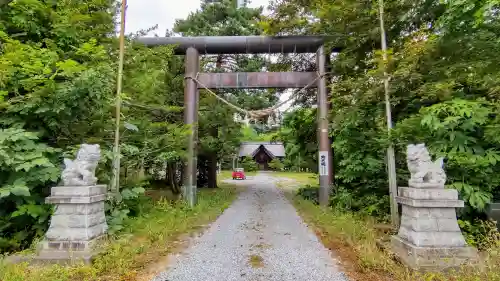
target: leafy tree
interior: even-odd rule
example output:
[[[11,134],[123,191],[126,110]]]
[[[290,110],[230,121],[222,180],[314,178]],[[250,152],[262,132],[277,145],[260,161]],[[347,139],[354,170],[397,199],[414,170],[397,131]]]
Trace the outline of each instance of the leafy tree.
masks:
[[[258,133],[253,127],[252,125],[247,126],[243,124],[241,131],[241,141],[271,141],[277,134],[277,132],[262,133]]]
[[[497,175],[500,171],[498,164],[500,157],[499,151],[500,141],[496,133],[500,125],[499,118],[492,114],[498,110],[499,104],[480,99],[474,100],[465,100],[456,98],[445,102],[422,108],[419,113],[406,119],[398,124],[398,131],[401,139],[410,142],[425,142],[430,144],[429,149],[437,156],[442,156],[446,158],[446,168],[450,186],[458,190],[470,207],[478,211],[484,211],[487,203],[491,202],[494,193],[498,192],[498,187],[500,183],[500,179]]]
[[[0,231],[0,251],[12,251],[29,246],[30,240],[45,233],[50,211],[47,205],[43,205],[45,192],[42,192],[46,185],[56,181],[59,176],[59,168],[53,164],[54,157],[57,150],[39,142],[37,134],[20,128],[0,129],[0,201],[3,207],[0,213],[0,220],[1,224]]]
[[[243,157],[240,162],[239,165],[240,167],[244,168],[245,171],[249,172],[258,170],[258,168],[257,164],[254,159],[251,158],[253,157]]]
[[[286,0],[272,3],[270,16],[260,24],[269,34],[324,34],[335,35],[326,48],[332,51],[330,68],[336,77],[330,77],[331,113],[331,134],[334,138],[335,174],[339,190],[331,201],[339,205],[349,198],[361,204],[348,204],[352,210],[372,210],[376,208],[388,211],[388,200],[383,204],[374,197],[387,198],[388,186],[385,165],[385,150],[389,141],[394,143],[397,149],[398,184],[404,187],[408,176],[404,152],[407,143],[425,141],[434,156],[445,156],[450,187],[458,189],[469,206],[462,215],[477,216],[498,192],[498,142],[490,133],[498,124],[495,112],[498,105],[498,53],[500,46],[498,42],[498,1],[385,1],[385,17],[389,49],[388,71],[390,76],[392,115],[395,126],[392,140],[387,139],[382,79],[384,63],[381,58],[377,2],[348,0],[327,2],[323,1]],[[297,114],[296,126],[286,122],[284,141],[300,147],[301,154],[311,160],[314,156],[305,154],[304,144],[315,140],[316,132],[312,129],[302,135],[297,131],[316,127],[298,126],[311,119]],[[303,62],[304,57],[290,61],[296,63]],[[307,105],[309,100],[305,98],[302,102]],[[373,214],[381,212],[366,211]]]
[[[269,168],[270,168],[276,171],[282,171],[284,169],[284,165],[283,164],[279,159],[276,158],[269,162]]]
[[[131,177],[144,175],[146,168],[166,169],[166,173],[181,169],[174,169],[179,161],[184,158],[185,137],[187,136],[187,131],[183,124],[182,107],[183,99],[182,78],[179,72],[180,60],[173,56],[171,47],[147,48],[141,45],[131,44],[129,52],[134,55],[127,55],[124,65],[124,108],[125,130],[122,136],[126,170],[137,171],[142,175],[123,175]],[[168,183],[172,187],[174,192],[179,192],[180,181],[171,179]]]
[[[116,81],[116,54],[113,37],[115,1],[99,0],[82,2],[68,1],[26,1],[4,3],[0,10],[0,128],[0,165],[0,204],[5,206],[0,213],[0,252],[18,250],[28,246],[33,238],[42,234],[46,230],[51,207],[44,204],[44,198],[49,195],[50,187],[58,184],[63,156],[73,158],[79,144],[86,142],[100,144],[103,156],[98,171],[98,179],[105,184],[110,177],[114,122],[113,106]],[[185,130],[182,124],[182,75],[177,75],[182,61],[172,56],[171,47],[151,49],[128,43],[125,65],[123,122],[121,126],[122,160],[122,200],[119,206],[108,205],[108,220],[113,229],[115,221],[123,220],[123,216],[134,215],[138,209],[135,201],[144,191],[143,184],[136,181],[158,162],[182,158]]]
[[[88,1],[84,3],[68,1],[13,1],[0,8],[0,111],[2,115],[0,122],[0,165],[0,203],[4,207],[0,213],[0,237],[0,252],[17,250],[29,246],[33,238],[45,232],[51,208],[43,204],[51,186],[56,185],[59,178],[62,152],[71,150],[74,145],[89,140],[89,136],[102,137],[111,124],[106,117],[114,84],[113,64],[104,43],[111,41],[107,36],[113,32],[114,1]],[[107,153],[105,144],[102,153]]]
[[[199,168],[199,185],[213,187],[217,186],[216,175],[216,164],[220,160],[220,155],[232,155],[239,145],[239,140],[241,135],[240,124],[235,122],[233,118],[233,112],[224,104],[201,89],[200,95],[199,130],[200,143],[198,160]],[[235,0],[223,0],[219,1],[202,1],[200,9],[190,15],[184,20],[177,20],[173,31],[186,36],[222,36],[245,35],[260,35],[262,32],[257,23],[262,12],[262,8],[254,9],[245,7],[238,9]],[[212,72],[237,72],[260,71],[265,64],[264,57],[243,55],[222,55],[205,56],[202,62],[202,68]],[[237,89],[232,91],[222,90],[217,90],[217,94],[246,109],[259,109],[269,106],[277,100],[276,91],[248,90]]]
[[[288,112],[285,116],[283,123],[283,128],[278,133],[276,139],[280,139],[285,145],[286,154],[285,165],[291,169],[306,168],[313,171],[317,171],[317,156],[318,146],[316,136],[316,110],[308,108],[301,108]],[[299,164],[298,167],[295,165]]]

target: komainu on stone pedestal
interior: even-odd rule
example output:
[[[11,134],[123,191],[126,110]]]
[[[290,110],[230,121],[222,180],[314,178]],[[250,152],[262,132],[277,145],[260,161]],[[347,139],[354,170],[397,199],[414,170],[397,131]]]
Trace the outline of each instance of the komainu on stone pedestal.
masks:
[[[467,262],[477,260],[477,250],[467,245],[458,225],[455,208],[464,206],[463,201],[459,200],[457,190],[444,188],[446,177],[443,167],[442,157],[433,163],[424,143],[416,145],[409,145],[407,149],[407,161],[411,176],[408,187],[400,187],[396,201],[402,205],[402,211],[401,222],[398,234],[391,238],[392,249],[397,256],[411,268],[419,270],[442,270],[457,267]]]
[[[93,145],[87,144],[82,144],[80,148],[74,161],[66,158],[64,160],[65,168],[62,173],[63,186],[91,186],[96,184],[97,180],[95,176],[95,171],[97,166],[100,159],[100,146],[97,144]]]
[[[50,197],[46,198],[46,202],[55,205],[55,211],[51,219],[50,225],[44,240],[39,245],[39,251],[37,260],[42,261],[60,263],[70,263],[74,261],[89,263],[96,253],[95,242],[106,234],[108,227],[106,222],[104,204],[106,199],[107,189],[105,185],[96,185],[95,171],[100,157],[99,145],[82,144],[75,160],[64,159],[66,167],[62,173],[64,186],[57,186],[52,188]]]
[[[411,176],[408,184],[417,188],[424,188],[428,187],[437,188],[444,188],[446,180],[446,175],[443,168],[443,158],[439,158],[433,163],[425,144],[419,144],[415,145],[411,144],[407,146],[407,163]]]

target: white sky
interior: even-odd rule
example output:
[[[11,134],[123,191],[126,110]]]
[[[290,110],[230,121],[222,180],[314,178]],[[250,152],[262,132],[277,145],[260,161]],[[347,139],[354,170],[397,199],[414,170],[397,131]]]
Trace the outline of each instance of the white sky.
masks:
[[[158,24],[158,29],[154,31],[151,35],[156,33],[160,36],[164,36],[165,30],[168,29],[172,29],[176,19],[185,19],[191,12],[195,12],[200,6],[200,0],[128,0],[127,3],[126,33],[134,32],[142,29],[146,29]],[[269,1],[267,0],[251,0],[249,7],[267,6]]]
[[[148,35],[153,35],[164,36],[167,29],[170,30],[172,29],[176,19],[185,19],[190,13],[195,11],[200,8],[200,0],[127,0],[126,23],[126,33],[132,33],[142,29],[148,29],[158,24],[158,28]],[[270,0],[250,0],[249,7],[256,7],[263,6],[265,9]],[[290,91],[286,91],[279,99],[283,101],[289,98],[290,94]],[[281,106],[280,110],[285,110],[290,106],[291,102]]]

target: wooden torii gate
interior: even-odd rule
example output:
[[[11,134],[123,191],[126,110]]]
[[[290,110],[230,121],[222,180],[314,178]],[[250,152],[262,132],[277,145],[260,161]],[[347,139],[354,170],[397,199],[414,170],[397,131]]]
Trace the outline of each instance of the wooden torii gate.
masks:
[[[209,89],[228,88],[303,88],[317,80],[316,84],[311,86],[317,88],[318,128],[319,151],[318,155],[320,192],[319,193],[319,202],[323,207],[328,205],[330,185],[332,181],[331,168],[332,164],[331,149],[328,133],[328,115],[325,62],[326,60],[324,46],[325,37],[319,36],[209,36],[205,37],[147,37],[139,38],[138,41],[150,47],[162,45],[175,45],[174,53],[178,55],[185,55],[185,71],[184,118],[185,124],[191,125],[191,133],[188,140],[187,149],[187,160],[183,190],[184,199],[192,206],[196,205],[197,182],[197,153],[198,131],[197,125],[198,115],[199,89],[205,87]],[[258,72],[236,73],[200,73],[199,54],[269,54],[271,53],[316,53],[317,72]]]

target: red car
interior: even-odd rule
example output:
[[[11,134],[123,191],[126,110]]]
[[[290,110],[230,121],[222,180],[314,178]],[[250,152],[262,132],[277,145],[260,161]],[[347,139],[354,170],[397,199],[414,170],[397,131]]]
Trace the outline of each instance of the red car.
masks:
[[[232,176],[233,180],[240,179],[245,180],[246,178],[244,171],[244,169],[242,168],[237,168],[232,172]]]

